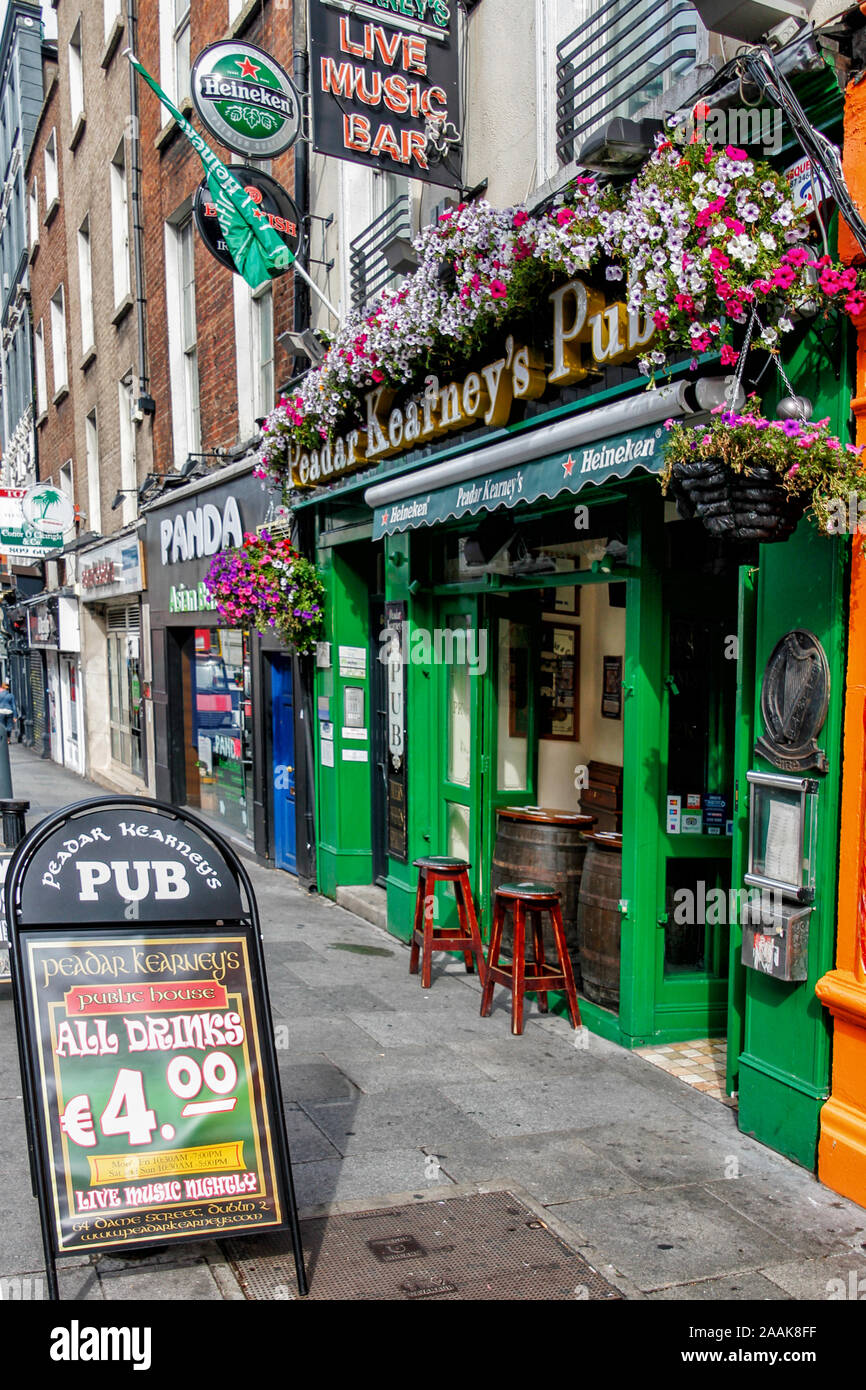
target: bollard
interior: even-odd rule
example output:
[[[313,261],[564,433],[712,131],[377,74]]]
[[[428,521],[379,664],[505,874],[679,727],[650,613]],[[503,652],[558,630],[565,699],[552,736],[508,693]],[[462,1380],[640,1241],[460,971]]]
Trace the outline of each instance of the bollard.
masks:
[[[2,832],[5,849],[14,849],[26,834],[25,814],[30,809],[30,802],[26,800],[0,799],[0,815],[2,815]]]
[[[11,798],[13,794],[10,763],[9,746],[2,727],[0,727],[0,798]]]

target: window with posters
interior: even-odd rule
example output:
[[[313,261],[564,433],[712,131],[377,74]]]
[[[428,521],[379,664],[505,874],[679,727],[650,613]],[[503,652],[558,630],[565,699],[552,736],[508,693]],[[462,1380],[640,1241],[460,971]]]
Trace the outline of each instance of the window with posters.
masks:
[[[199,770],[201,810],[218,818],[251,839],[253,831],[252,788],[251,676],[249,634],[245,630],[221,628],[195,629],[192,669],[192,739]]]

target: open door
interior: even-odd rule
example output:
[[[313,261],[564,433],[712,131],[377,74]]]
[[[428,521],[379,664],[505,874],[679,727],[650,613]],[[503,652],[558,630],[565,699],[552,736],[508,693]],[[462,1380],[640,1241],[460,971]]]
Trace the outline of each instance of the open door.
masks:
[[[471,862],[470,880],[484,928],[490,923],[490,873],[496,833],[497,806],[534,804],[536,792],[537,743],[535,725],[538,626],[536,605],[521,595],[481,599],[471,596],[442,600],[432,657],[440,694],[440,727],[444,734],[440,773],[441,822],[438,843],[430,852],[458,856]],[[450,925],[449,916],[443,915],[440,925]]]
[[[729,915],[732,839],[727,832],[734,787],[734,730],[737,666],[734,647],[736,627],[737,575],[735,571],[714,576],[693,576],[686,587],[676,576],[665,585],[665,656],[660,739],[662,795],[680,797],[679,828],[659,836],[659,894],[656,942],[654,1027],[656,1035],[671,1040],[722,1035],[726,1027],[729,962]],[[712,806],[721,820],[711,825],[707,807]]]
[[[482,832],[482,877],[479,895],[480,913],[486,927],[490,925],[492,911],[491,874],[500,807],[536,805],[538,741],[536,724],[537,696],[539,676],[540,596],[511,594],[507,597],[491,597],[486,600],[487,668],[484,688],[483,767],[487,781]]]

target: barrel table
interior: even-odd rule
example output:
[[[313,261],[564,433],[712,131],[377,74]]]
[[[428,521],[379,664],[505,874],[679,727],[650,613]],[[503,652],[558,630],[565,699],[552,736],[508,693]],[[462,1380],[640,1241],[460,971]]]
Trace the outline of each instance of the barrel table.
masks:
[[[614,832],[597,832],[584,835],[587,850],[580,887],[577,920],[577,931],[582,979],[582,992],[585,997],[608,1008],[618,1009],[620,993],[620,961],[622,849],[622,835]]]
[[[577,919],[578,897],[587,847],[581,833],[590,830],[596,819],[585,813],[535,807],[497,807],[497,830],[491,876],[491,897],[502,883],[540,880],[553,886],[561,895],[561,906],[567,946],[576,976],[578,967],[577,940]],[[545,961],[559,964],[552,929],[546,920],[543,929]],[[514,948],[510,917],[506,922],[503,937],[503,949],[507,955]]]

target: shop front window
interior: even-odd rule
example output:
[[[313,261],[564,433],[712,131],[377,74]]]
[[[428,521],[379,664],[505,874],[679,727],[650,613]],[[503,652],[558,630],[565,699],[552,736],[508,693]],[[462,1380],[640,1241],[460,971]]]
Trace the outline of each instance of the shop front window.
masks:
[[[200,806],[203,811],[219,818],[248,838],[252,838],[252,758],[249,636],[247,632],[234,629],[197,629],[195,633],[192,694],[193,705],[192,738],[200,775]]]
[[[108,637],[109,708],[111,755],[113,761],[120,763],[138,776],[142,776],[142,704],[140,642],[139,633],[125,630],[110,631]]]

